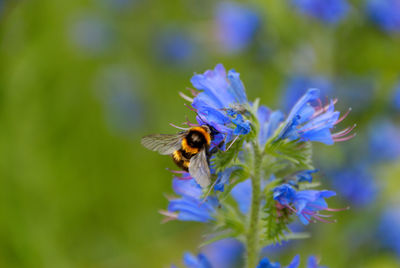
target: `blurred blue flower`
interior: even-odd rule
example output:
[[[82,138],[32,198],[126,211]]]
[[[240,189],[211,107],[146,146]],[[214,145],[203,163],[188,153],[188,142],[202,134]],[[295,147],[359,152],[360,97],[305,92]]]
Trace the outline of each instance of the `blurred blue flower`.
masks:
[[[183,29],[170,27],[167,27],[157,34],[154,41],[155,52],[158,59],[170,65],[175,65],[177,66],[182,65],[184,66],[191,63],[196,57],[197,46],[190,34]]]
[[[400,223],[400,206],[396,205],[394,206],[388,206],[383,212],[381,216],[380,221],[378,228],[379,233],[379,237],[378,241],[382,243],[384,247],[388,248],[395,252],[400,257],[400,227],[399,229]]]
[[[308,89],[313,88],[318,88],[320,91],[320,98],[323,99],[327,98],[332,94],[334,90],[332,82],[328,78],[320,76],[293,75],[295,76],[290,77],[286,83],[283,91],[282,100],[282,105],[285,111],[289,111],[302,96],[306,93]]]
[[[137,83],[132,72],[122,66],[112,66],[102,70],[99,73],[96,77],[94,85],[96,93],[104,104],[107,121],[112,131],[116,131],[117,133],[130,134],[135,130],[143,126],[145,119],[145,109],[143,101],[137,92]]]
[[[309,268],[327,268],[322,266],[317,265],[319,264],[319,262],[315,256],[311,256],[308,258],[307,265],[306,267]]]
[[[242,135],[247,134],[250,130],[250,125],[249,121],[243,119],[241,115],[235,112],[232,108],[238,105],[242,105],[247,103],[247,98],[244,86],[239,77],[240,74],[231,69],[227,74],[222,64],[218,64],[213,70],[208,70],[202,74],[197,74],[192,77],[191,82],[195,88],[201,91],[194,97],[192,105],[197,111],[200,116],[196,119],[200,122],[208,124],[212,126],[218,131],[226,135],[226,143],[231,139],[232,135]]]
[[[292,5],[294,5],[299,13],[315,18],[325,23],[330,24],[335,24],[344,19],[347,14],[349,10],[349,3],[345,0],[291,0]]]
[[[393,102],[394,108],[398,111],[400,111],[400,81],[399,81],[394,88],[393,97]]]
[[[374,76],[359,76],[351,75],[349,76],[343,76],[338,78],[335,82],[335,87],[336,95],[340,97],[340,103],[342,107],[351,107],[353,112],[359,113],[363,113],[367,111],[372,104],[374,97],[374,90],[376,87],[376,81]]]
[[[123,11],[127,10],[140,2],[142,0],[102,0],[108,7],[113,9],[117,11]]]
[[[227,268],[238,267],[243,262],[244,244],[233,238],[230,238],[219,240],[203,247],[200,253],[196,257],[190,253],[184,253],[184,261],[185,267],[190,268]]]
[[[215,17],[216,25],[216,32],[217,38],[224,52],[233,53],[240,52],[246,49],[252,42],[260,26],[261,21],[259,13],[254,9],[246,5],[233,2],[222,2],[217,5]]]
[[[251,180],[249,179],[239,183],[232,189],[230,193],[231,195],[235,200],[239,207],[239,209],[243,214],[247,214],[249,212],[251,204],[252,188]]]
[[[380,161],[395,160],[400,157],[400,127],[396,125],[387,119],[377,119],[370,125],[368,133],[369,135],[369,145],[370,155],[372,161]]]
[[[176,194],[182,196],[179,198],[172,198],[169,200],[168,211],[160,211],[160,213],[166,216],[166,220],[173,220],[175,219],[183,221],[189,221],[208,222],[214,219],[214,213],[216,213],[216,208],[219,204],[217,198],[209,195],[205,201],[201,198],[202,194],[202,188],[191,178],[189,174],[184,174],[183,178],[173,178],[173,189]]]
[[[84,55],[97,56],[102,54],[110,50],[115,39],[115,34],[109,22],[96,15],[92,14],[83,14],[73,19],[70,26],[69,32],[70,38],[72,42],[76,47],[82,51]]]
[[[188,252],[186,253],[185,253],[183,258],[184,262],[184,265],[188,268],[213,268],[213,267],[210,263],[205,255],[200,253],[196,256],[192,255],[192,254]]]
[[[370,19],[385,31],[390,32],[400,32],[400,0],[368,0],[366,4],[366,12]]]
[[[336,141],[341,141],[350,139],[354,135],[347,136],[355,126],[347,128],[337,133],[332,134],[330,131],[336,124],[342,121],[347,114],[343,117],[339,119],[339,112],[334,110],[334,101],[331,101],[328,106],[322,107],[319,97],[320,91],[317,89],[309,89],[298,101],[293,107],[288,116],[284,124],[285,124],[278,138],[283,139],[306,141],[315,141],[331,145]]]
[[[331,172],[333,189],[335,189],[355,206],[366,206],[374,202],[377,196],[378,192],[378,186],[375,181],[374,177],[371,173],[369,169],[370,163],[358,163],[360,164],[350,166],[342,170],[336,169]]]
[[[272,111],[268,108],[265,106],[260,106],[257,112],[257,118],[259,122],[260,127],[259,136],[259,142],[262,147],[266,142],[272,135],[278,127],[280,123],[284,120],[284,115],[282,112],[278,111]]]
[[[268,258],[262,258],[257,267],[258,268],[281,268],[281,266],[279,262],[271,263]],[[292,262],[285,268],[296,268],[298,267],[300,263],[300,259],[299,255],[297,255],[293,258]]]
[[[308,190],[298,191],[294,190],[292,186],[288,184],[284,184],[273,189],[274,195],[274,200],[278,201],[281,205],[288,208],[297,215],[302,223],[306,225],[312,220],[316,220],[324,222],[330,222],[322,218],[325,217],[329,217],[329,215],[323,215],[318,212],[324,210],[329,211],[339,211],[344,209],[330,209],[327,204],[324,198],[328,198],[336,195],[336,193],[332,191],[322,190],[323,191],[313,190]],[[292,204],[294,208],[291,206]]]

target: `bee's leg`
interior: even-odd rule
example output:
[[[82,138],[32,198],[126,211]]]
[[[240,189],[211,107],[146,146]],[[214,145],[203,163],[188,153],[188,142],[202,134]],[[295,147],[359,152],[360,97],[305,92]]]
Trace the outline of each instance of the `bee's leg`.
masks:
[[[210,156],[216,153],[220,150],[223,150],[221,149],[225,142],[225,139],[223,140],[215,147],[209,151],[209,154]]]

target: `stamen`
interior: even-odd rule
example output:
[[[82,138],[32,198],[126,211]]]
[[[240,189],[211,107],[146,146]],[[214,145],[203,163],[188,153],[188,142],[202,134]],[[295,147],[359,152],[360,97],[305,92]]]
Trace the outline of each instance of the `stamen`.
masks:
[[[179,95],[184,99],[192,103],[193,103],[193,98],[191,98],[183,93],[181,92],[179,92]]]
[[[350,133],[357,125],[358,124],[354,124],[352,127],[348,127],[341,131],[333,134],[332,135],[333,138],[337,138],[342,137]]]
[[[212,185],[210,187],[207,193],[203,199],[200,203],[199,206],[200,206],[205,202],[207,198],[210,194],[212,190],[216,184],[216,183],[218,179],[216,179]]]
[[[186,89],[190,91],[193,96],[196,97],[200,92],[199,91],[192,88],[187,87]]]
[[[225,151],[225,152],[229,150],[234,143],[239,137],[240,136],[236,136],[234,140],[233,140]]]
[[[356,133],[353,133],[353,134],[346,137],[334,139],[333,138],[334,142],[338,142],[345,141],[349,140],[355,137],[356,135]]]
[[[159,210],[158,212],[162,215],[166,216],[167,217],[163,219],[161,223],[165,223],[172,220],[176,220],[178,218],[178,214],[176,213],[165,210]]]
[[[345,119],[352,110],[351,106],[346,113],[335,122],[335,125],[339,123]]]
[[[334,220],[330,221],[330,220],[323,219],[316,215],[312,216],[317,220],[325,223],[335,223],[338,221]]]

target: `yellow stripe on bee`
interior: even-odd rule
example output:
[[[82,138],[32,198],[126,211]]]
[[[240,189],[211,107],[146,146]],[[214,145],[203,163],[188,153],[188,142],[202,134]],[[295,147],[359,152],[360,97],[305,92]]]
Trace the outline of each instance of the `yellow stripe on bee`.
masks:
[[[182,155],[181,154],[178,150],[173,152],[173,157],[176,161],[180,161],[182,159]]]
[[[206,140],[208,146],[209,144],[210,146],[211,141],[211,137],[209,133],[202,127],[193,127],[189,130],[197,131],[201,133],[202,133]]]
[[[188,169],[190,164],[190,162],[188,161],[184,161],[183,164],[184,167]]]
[[[183,138],[181,143],[182,149],[188,153],[193,154],[194,154],[198,153],[199,149],[198,148],[194,148],[188,145],[187,140],[186,138]]]

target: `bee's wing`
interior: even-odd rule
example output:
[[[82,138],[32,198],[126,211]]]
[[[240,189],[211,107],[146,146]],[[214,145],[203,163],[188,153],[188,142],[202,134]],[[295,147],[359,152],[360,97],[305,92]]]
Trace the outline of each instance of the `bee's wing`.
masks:
[[[142,138],[141,143],[143,146],[150,150],[159,152],[160,154],[164,155],[168,155],[181,148],[181,143],[183,136],[182,132],[177,134],[155,134],[146,136]]]
[[[203,148],[200,152],[193,156],[190,160],[189,169],[189,173],[202,188],[207,187],[210,183],[211,182],[210,177],[210,171],[205,151]]]

